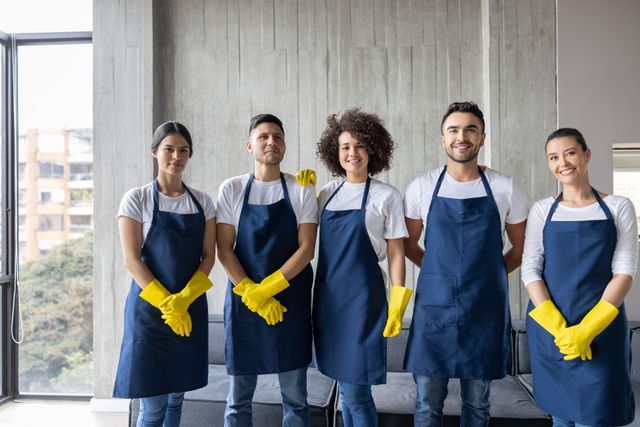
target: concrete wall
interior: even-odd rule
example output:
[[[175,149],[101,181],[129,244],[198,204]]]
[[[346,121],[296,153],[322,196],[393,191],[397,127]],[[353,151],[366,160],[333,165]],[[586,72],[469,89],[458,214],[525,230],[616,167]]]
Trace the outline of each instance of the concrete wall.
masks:
[[[152,180],[153,170],[148,148],[154,125],[170,118],[182,121],[194,136],[194,154],[184,181],[215,194],[223,178],[251,171],[252,161],[243,146],[250,116],[269,110],[283,119],[287,136],[286,172],[309,166],[319,171],[320,186],[330,178],[315,158],[315,146],[328,114],[356,106],[381,115],[398,144],[393,170],[379,177],[403,190],[414,176],[445,161],[438,139],[440,118],[449,102],[464,99],[476,100],[487,115],[488,141],[482,155],[485,163],[514,176],[533,201],[554,190],[540,147],[545,136],[555,127],[555,4],[553,0],[535,1],[371,0],[153,0],[94,1],[96,177],[95,316],[95,397],[110,396],[122,331],[122,312],[129,279],[122,265],[115,216],[120,197],[129,188]],[[218,264],[211,276],[216,285],[208,294],[212,312],[221,312],[226,277]],[[526,299],[516,273],[511,282],[511,300],[514,317],[522,316]],[[418,271],[410,266],[406,283],[412,286]]]
[[[558,0],[558,124],[563,127],[569,126],[580,129],[592,151],[592,159],[589,166],[590,180],[597,189],[609,193],[613,191],[612,143],[640,143],[640,136],[637,130],[638,117],[640,110],[640,49],[637,45],[640,41],[640,2],[636,0],[619,0],[604,2],[596,0]],[[640,290],[635,285],[626,300],[628,314],[630,319],[640,319]]]

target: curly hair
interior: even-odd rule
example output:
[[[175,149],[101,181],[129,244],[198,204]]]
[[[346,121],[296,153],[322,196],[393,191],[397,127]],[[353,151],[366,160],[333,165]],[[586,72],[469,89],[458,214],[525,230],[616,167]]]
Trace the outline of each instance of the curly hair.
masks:
[[[362,112],[359,108],[353,108],[345,111],[338,119],[336,114],[329,115],[327,119],[327,127],[323,132],[317,145],[317,155],[333,176],[346,176],[346,172],[341,165],[339,159],[339,136],[344,132],[348,132],[357,140],[365,146],[369,157],[368,168],[368,174],[372,176],[389,169],[395,147],[395,143],[383,124],[383,120],[375,114]]]

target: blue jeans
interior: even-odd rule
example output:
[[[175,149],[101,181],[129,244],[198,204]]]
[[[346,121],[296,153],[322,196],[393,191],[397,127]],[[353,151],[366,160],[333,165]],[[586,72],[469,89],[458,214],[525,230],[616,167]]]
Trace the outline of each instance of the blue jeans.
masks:
[[[137,427],[179,427],[181,416],[182,405],[184,397],[184,393],[170,393],[161,395],[143,398],[140,399],[140,410],[137,422]]]
[[[561,418],[560,417],[552,416],[553,423],[553,427],[590,427],[585,425],[577,423],[576,423],[572,421]]]
[[[345,427],[378,427],[378,422],[377,411],[371,393],[371,385],[361,385],[339,382],[339,390],[342,401],[342,415]]]
[[[307,401],[307,366],[296,370],[280,373],[278,375],[283,404],[283,417],[282,426],[287,427],[309,426],[309,407]],[[230,385],[225,412],[224,427],[252,427],[252,401],[257,383],[257,375],[238,375],[230,377]]]
[[[413,375],[417,388],[416,406],[414,416],[414,427],[432,427],[441,426],[443,416],[442,412],[447,393],[448,378],[438,378],[421,375]],[[483,427],[488,426],[490,418],[489,408],[490,380],[470,379],[460,379],[462,405],[460,427]]]

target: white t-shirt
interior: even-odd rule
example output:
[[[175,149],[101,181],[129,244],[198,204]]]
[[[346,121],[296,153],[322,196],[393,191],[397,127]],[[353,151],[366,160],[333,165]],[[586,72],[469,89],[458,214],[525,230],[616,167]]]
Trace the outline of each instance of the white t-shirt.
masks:
[[[614,195],[608,195],[603,198],[613,217],[617,231],[617,240],[612,260],[612,274],[627,274],[635,278],[637,271],[638,243],[638,233],[635,209],[631,201],[625,197]],[[542,280],[542,273],[544,266],[543,230],[547,216],[555,199],[552,196],[538,201],[533,205],[529,214],[525,236],[525,241],[521,271],[522,280],[525,285],[537,280]],[[560,202],[551,219],[553,221],[572,221],[605,220],[606,216],[599,204],[596,202],[587,206],[577,208],[564,205]]]
[[[527,219],[528,211],[528,203],[526,195],[521,191],[512,178],[487,167],[484,172],[492,192],[499,211],[503,236],[505,224],[519,224]],[[405,217],[412,219],[421,219],[426,230],[427,216],[434,190],[443,167],[439,167],[415,178],[407,188],[405,196]],[[458,182],[446,172],[438,196],[456,199],[464,199],[487,196],[481,178],[467,182]]]
[[[125,216],[133,219],[143,224],[143,240],[145,240],[152,221],[154,205],[153,194],[153,182],[141,187],[137,187],[130,190],[123,196],[118,211],[117,217]],[[197,213],[198,209],[196,205],[186,191],[182,195],[175,197],[171,197],[158,192],[159,210],[169,212],[184,214]],[[206,221],[216,217],[216,210],[212,197],[206,192],[189,187],[194,196],[198,201],[201,204]]]
[[[251,174],[246,174],[226,179],[219,188],[217,203],[217,222],[234,225],[237,230],[243,203],[246,186]],[[296,181],[293,175],[284,173],[285,180],[291,205],[296,216],[297,224],[318,223],[318,213],[313,186],[302,187]],[[249,196],[248,204],[267,205],[275,203],[284,198],[281,182],[279,178],[277,180],[265,182],[254,179]]]
[[[379,262],[383,261],[386,257],[387,251],[387,239],[407,238],[408,234],[405,223],[401,193],[395,187],[372,178],[366,203],[365,224],[370,240]],[[345,182],[339,192],[332,198],[327,207],[328,210],[336,211],[356,209],[360,209],[366,183],[353,184]],[[319,211],[321,214],[329,198],[341,184],[343,180],[334,180],[325,185],[318,195],[318,203]]]

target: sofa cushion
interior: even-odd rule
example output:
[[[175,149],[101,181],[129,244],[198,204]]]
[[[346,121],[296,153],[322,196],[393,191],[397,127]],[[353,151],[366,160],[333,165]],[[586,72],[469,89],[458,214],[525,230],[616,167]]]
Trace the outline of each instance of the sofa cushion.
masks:
[[[185,396],[181,426],[223,426],[224,412],[229,384],[229,380],[224,365],[209,365],[209,372],[208,385],[200,389],[188,392]],[[282,421],[281,397],[277,374],[259,376],[253,401],[253,416],[255,425],[280,425]],[[333,398],[335,391],[335,382],[321,374],[315,368],[310,368],[307,373],[308,391],[308,402],[310,407],[311,425],[326,426],[328,420],[332,417]],[[136,398],[131,405],[131,426],[135,425],[139,410],[139,402]]]
[[[516,356],[514,360],[514,374],[518,375],[525,374],[530,374],[531,372],[529,353],[528,341],[525,324],[523,320],[515,320],[512,322],[513,332],[513,352]]]
[[[404,372],[403,367],[403,363],[408,339],[409,331],[408,324],[405,328],[403,324],[403,328],[398,335],[387,339],[387,372]]]
[[[635,329],[631,331],[631,349],[632,353],[631,368],[631,377],[633,381],[640,382],[640,329]]]
[[[209,316],[208,337],[209,335],[208,363],[212,364],[225,365],[225,342],[224,319],[222,314],[210,314]]]
[[[539,410],[529,395],[519,382],[512,375],[492,382],[490,396],[492,425],[509,425],[546,426],[550,425],[550,419],[546,414]],[[416,394],[415,385],[412,375],[408,373],[390,372],[387,376],[387,384],[372,386],[372,393],[379,416],[380,425],[390,426],[401,425],[412,425]],[[460,397],[460,384],[458,379],[451,379],[448,386],[448,395],[445,401],[443,412],[445,416],[445,424],[459,420],[461,402]],[[335,426],[342,426],[341,401],[338,394],[336,407]]]

